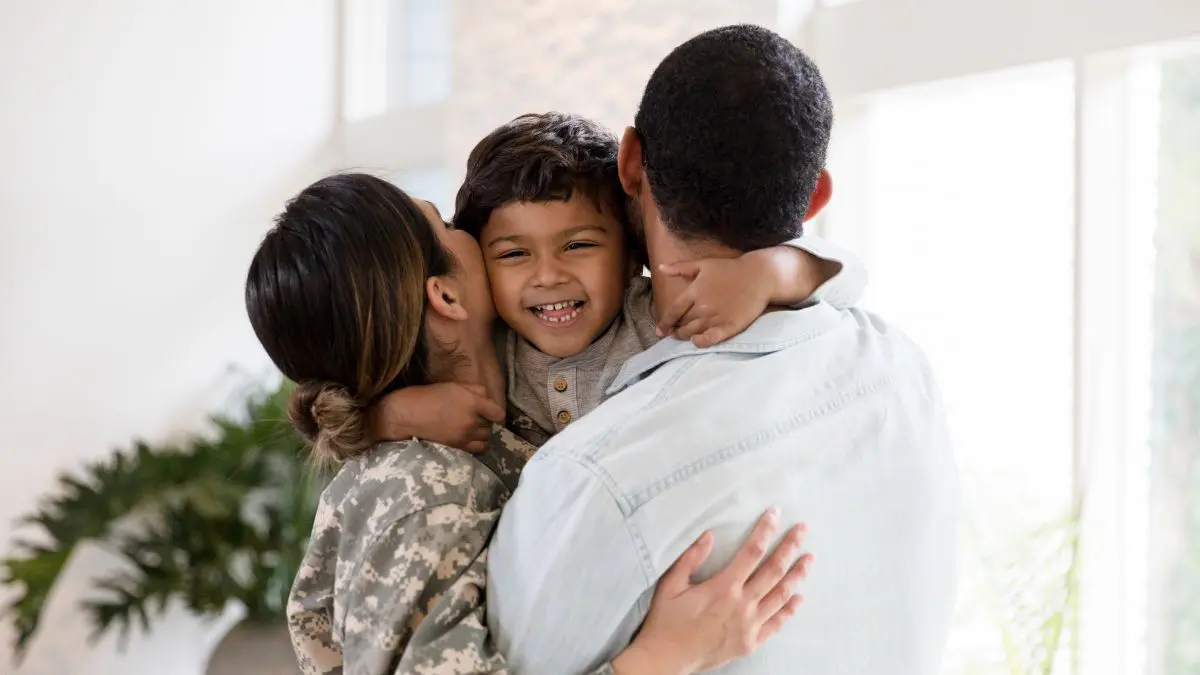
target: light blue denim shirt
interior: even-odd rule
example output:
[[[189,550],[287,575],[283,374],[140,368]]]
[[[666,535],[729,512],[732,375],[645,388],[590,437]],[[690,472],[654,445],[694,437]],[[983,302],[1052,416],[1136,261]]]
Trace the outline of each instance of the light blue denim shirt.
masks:
[[[898,330],[873,314],[853,309],[840,311],[822,302],[809,308],[767,313],[741,335],[707,350],[669,338],[629,360],[609,390],[619,393],[551,439],[528,464],[502,516],[490,552],[487,589],[488,624],[515,673],[555,675],[584,671],[615,656],[630,640],[646,614],[656,580],[706,528],[716,534],[716,548],[701,573],[706,576],[727,563],[766,507],[780,506],[784,523],[804,521],[810,529],[805,548],[816,556],[809,578],[799,589],[807,601],[785,628],[752,656],[731,663],[719,672],[772,674],[801,672],[828,675],[930,675],[938,671],[954,605],[958,480],[938,389],[923,352]]]

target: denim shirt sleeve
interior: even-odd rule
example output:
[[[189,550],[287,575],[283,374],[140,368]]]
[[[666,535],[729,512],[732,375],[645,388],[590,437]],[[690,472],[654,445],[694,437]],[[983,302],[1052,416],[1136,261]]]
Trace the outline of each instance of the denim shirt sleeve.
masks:
[[[842,267],[834,276],[816,289],[809,300],[824,302],[838,309],[847,309],[860,301],[867,283],[867,271],[861,259],[849,250],[813,234],[806,234],[798,238],[787,241],[783,245],[801,249],[819,258],[839,263]]]
[[[594,470],[577,459],[559,456],[538,456],[526,467],[520,485],[502,514],[490,551],[486,602],[489,628],[513,672],[523,675],[558,675],[590,671],[615,657],[628,644],[647,611],[652,584],[636,534],[630,527],[620,505]]]

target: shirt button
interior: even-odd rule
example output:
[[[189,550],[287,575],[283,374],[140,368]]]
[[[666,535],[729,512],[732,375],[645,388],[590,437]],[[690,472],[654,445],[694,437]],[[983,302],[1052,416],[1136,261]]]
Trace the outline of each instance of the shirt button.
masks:
[[[557,419],[560,423],[565,425],[571,422],[571,415],[567,410],[562,410],[557,413]]]
[[[564,392],[568,389],[568,385],[567,381],[564,377],[560,376],[555,379],[553,386],[555,390],[560,393]]]

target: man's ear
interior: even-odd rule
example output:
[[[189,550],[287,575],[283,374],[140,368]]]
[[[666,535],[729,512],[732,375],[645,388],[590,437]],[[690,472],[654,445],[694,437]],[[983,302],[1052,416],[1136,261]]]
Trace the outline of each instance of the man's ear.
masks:
[[[638,197],[640,193],[644,174],[642,146],[641,139],[634,127],[626,127],[619,147],[618,162],[618,173],[622,187],[626,194],[632,197]]]
[[[805,222],[816,216],[829,202],[832,196],[833,187],[831,177],[828,171],[823,169],[819,175],[817,183],[811,196],[808,210],[804,218]]]
[[[433,276],[427,279],[426,290],[430,310],[449,320],[462,321],[468,318],[467,310],[462,303],[463,298],[461,286],[452,277],[444,276]]]

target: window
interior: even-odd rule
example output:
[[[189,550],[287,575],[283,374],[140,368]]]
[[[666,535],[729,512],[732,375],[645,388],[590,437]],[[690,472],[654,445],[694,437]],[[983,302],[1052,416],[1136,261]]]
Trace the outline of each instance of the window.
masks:
[[[389,69],[392,75],[389,79],[389,107],[424,105],[444,99],[450,94],[452,62],[452,46],[451,3],[447,0],[392,0],[392,10],[389,14]]]
[[[445,219],[450,219],[454,209],[454,195],[455,187],[452,183],[446,170],[440,167],[428,167],[430,168],[413,169],[397,172],[391,177],[394,183],[413,197],[430,201],[435,205]]]
[[[411,106],[419,106],[443,100],[450,94],[452,62],[452,37],[451,2],[447,0],[343,0],[344,77],[343,116],[350,123],[377,117],[389,111]]]
[[[963,478],[965,516],[958,614],[943,673],[954,674],[1182,675],[1200,672],[1200,151],[1200,44],[1173,44],[1090,54],[1083,58],[876,92],[843,103],[830,167],[839,193],[822,226],[863,253],[872,276],[864,304],[894,320],[925,347],[941,379]]]
[[[1072,498],[1073,168],[1074,85],[1071,63],[1053,64],[893,91],[873,97],[857,130],[866,137],[865,170],[857,179],[832,173],[843,199],[861,200],[865,205],[866,263],[872,277],[864,304],[892,320],[925,348],[942,386],[963,480],[966,520],[962,541],[960,608],[946,663],[948,673],[978,673],[1008,662],[1028,665],[1041,643],[1024,624],[1050,617],[1036,616],[1018,622],[1012,613],[1031,604],[1050,614],[1061,606],[1046,596],[1066,569],[1061,564],[1034,571],[1026,563],[1036,554],[1062,557],[1069,530],[1053,528],[1069,513]],[[1028,550],[1035,541],[1044,551]]]
[[[1147,357],[1144,403],[1149,404],[1148,424],[1141,426],[1149,457],[1149,515],[1148,672],[1152,675],[1182,675],[1200,672],[1200,53],[1155,59],[1139,68],[1147,86],[1136,92],[1153,106],[1141,130],[1152,164],[1142,184],[1150,199],[1140,216],[1149,227],[1138,228],[1140,262],[1148,277],[1136,302],[1146,309],[1140,314],[1150,326],[1150,339],[1139,346],[1148,350],[1133,355]]]

